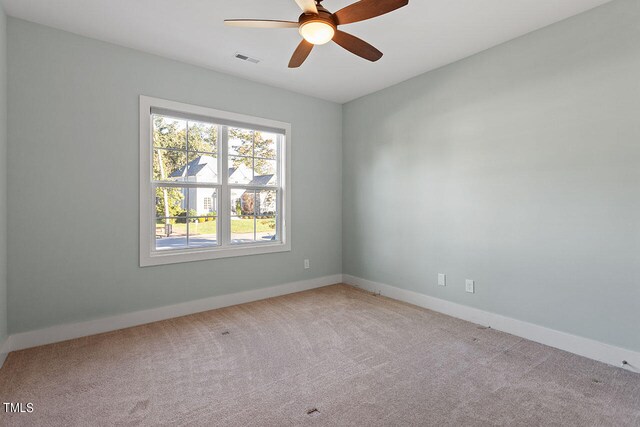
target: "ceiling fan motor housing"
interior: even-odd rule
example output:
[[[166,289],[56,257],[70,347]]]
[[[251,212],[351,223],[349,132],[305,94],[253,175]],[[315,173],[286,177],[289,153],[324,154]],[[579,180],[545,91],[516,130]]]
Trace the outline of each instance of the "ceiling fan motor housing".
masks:
[[[333,15],[326,9],[320,5],[317,6],[318,14],[301,14],[299,18],[299,25],[301,26],[310,22],[322,22],[327,24],[331,26],[335,31],[337,28],[337,24],[335,19]]]

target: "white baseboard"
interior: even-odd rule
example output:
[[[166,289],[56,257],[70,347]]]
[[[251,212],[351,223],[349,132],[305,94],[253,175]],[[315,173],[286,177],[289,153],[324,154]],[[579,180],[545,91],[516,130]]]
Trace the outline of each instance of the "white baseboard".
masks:
[[[373,292],[379,292],[385,296],[498,330],[608,364],[620,367],[623,359],[627,361],[626,369],[640,373],[640,353],[504,316],[392,286],[349,275],[338,274],[313,279],[182,303],[173,305],[76,323],[59,325],[9,336],[0,347],[0,368],[9,352],[125,328],[234,305],[321,287],[337,283],[344,283]]]
[[[9,352],[62,341],[116,330],[215,309],[293,293],[343,282],[342,275],[338,274],[302,281],[289,283],[266,288],[252,290],[208,298],[167,306],[118,315],[99,319],[60,325],[45,328],[11,335],[5,343],[3,351]]]
[[[372,292],[378,292],[382,295],[468,321],[485,326],[559,349],[635,372],[640,372],[640,353],[545,327],[459,304],[415,292],[349,275],[343,275],[343,282]],[[623,360],[627,361],[628,365],[622,365]]]
[[[11,339],[9,335],[1,345],[0,343],[0,367],[1,369],[10,351]]]

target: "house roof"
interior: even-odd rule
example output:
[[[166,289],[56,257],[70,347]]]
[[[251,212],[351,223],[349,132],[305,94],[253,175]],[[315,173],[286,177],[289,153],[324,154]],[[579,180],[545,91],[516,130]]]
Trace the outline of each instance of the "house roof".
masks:
[[[274,175],[270,174],[268,175],[255,176],[253,180],[248,184],[250,185],[267,185]]]
[[[262,186],[267,185],[274,175],[273,174],[269,174],[267,175],[255,176],[254,179],[247,185],[251,185]],[[242,194],[245,194],[255,190],[247,190]]]
[[[185,168],[187,168],[187,176],[197,176],[198,173],[207,166],[207,162],[200,163],[203,157],[210,157],[208,156],[200,156],[190,162],[186,165],[173,172],[169,177],[181,177],[185,175]],[[212,157],[211,159],[215,161]]]
[[[190,177],[197,176],[199,172],[203,170],[208,164],[208,158],[217,166],[215,158],[208,156],[199,156],[184,166],[173,172],[169,177],[177,178],[185,176],[185,168],[187,168],[187,176]],[[248,184],[259,186],[266,185],[270,182],[274,175],[275,174],[269,174],[267,175],[255,176],[253,180]],[[239,168],[230,167],[229,170],[229,176],[233,175]]]

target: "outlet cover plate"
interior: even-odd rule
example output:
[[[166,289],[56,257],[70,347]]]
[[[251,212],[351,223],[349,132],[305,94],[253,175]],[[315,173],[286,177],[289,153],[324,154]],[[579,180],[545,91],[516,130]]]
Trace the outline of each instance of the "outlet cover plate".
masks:
[[[441,286],[446,286],[446,275],[441,273],[439,273],[438,276],[438,285]]]
[[[465,286],[465,288],[466,292],[471,293],[475,293],[475,285],[474,280],[466,279]]]

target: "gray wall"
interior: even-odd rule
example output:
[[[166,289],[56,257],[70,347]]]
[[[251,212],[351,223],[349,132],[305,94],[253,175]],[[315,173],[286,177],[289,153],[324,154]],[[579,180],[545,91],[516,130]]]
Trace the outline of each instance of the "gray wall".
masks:
[[[188,65],[10,18],[9,23],[9,210],[9,331],[14,333],[55,325],[313,278],[341,272],[341,134],[342,106]],[[292,184],[293,196],[292,252],[144,268],[138,268],[138,96],[142,94],[258,116],[292,123]],[[303,258],[310,258],[312,269],[303,270]]]
[[[0,3],[0,346],[3,344],[8,334],[7,321],[7,167],[7,58],[7,25],[6,16]]]
[[[419,77],[344,105],[343,160],[343,272],[635,350],[640,350],[640,99],[640,1],[619,0]],[[477,294],[464,293],[464,278],[476,279]],[[448,274],[448,287],[437,287],[438,272]]]

